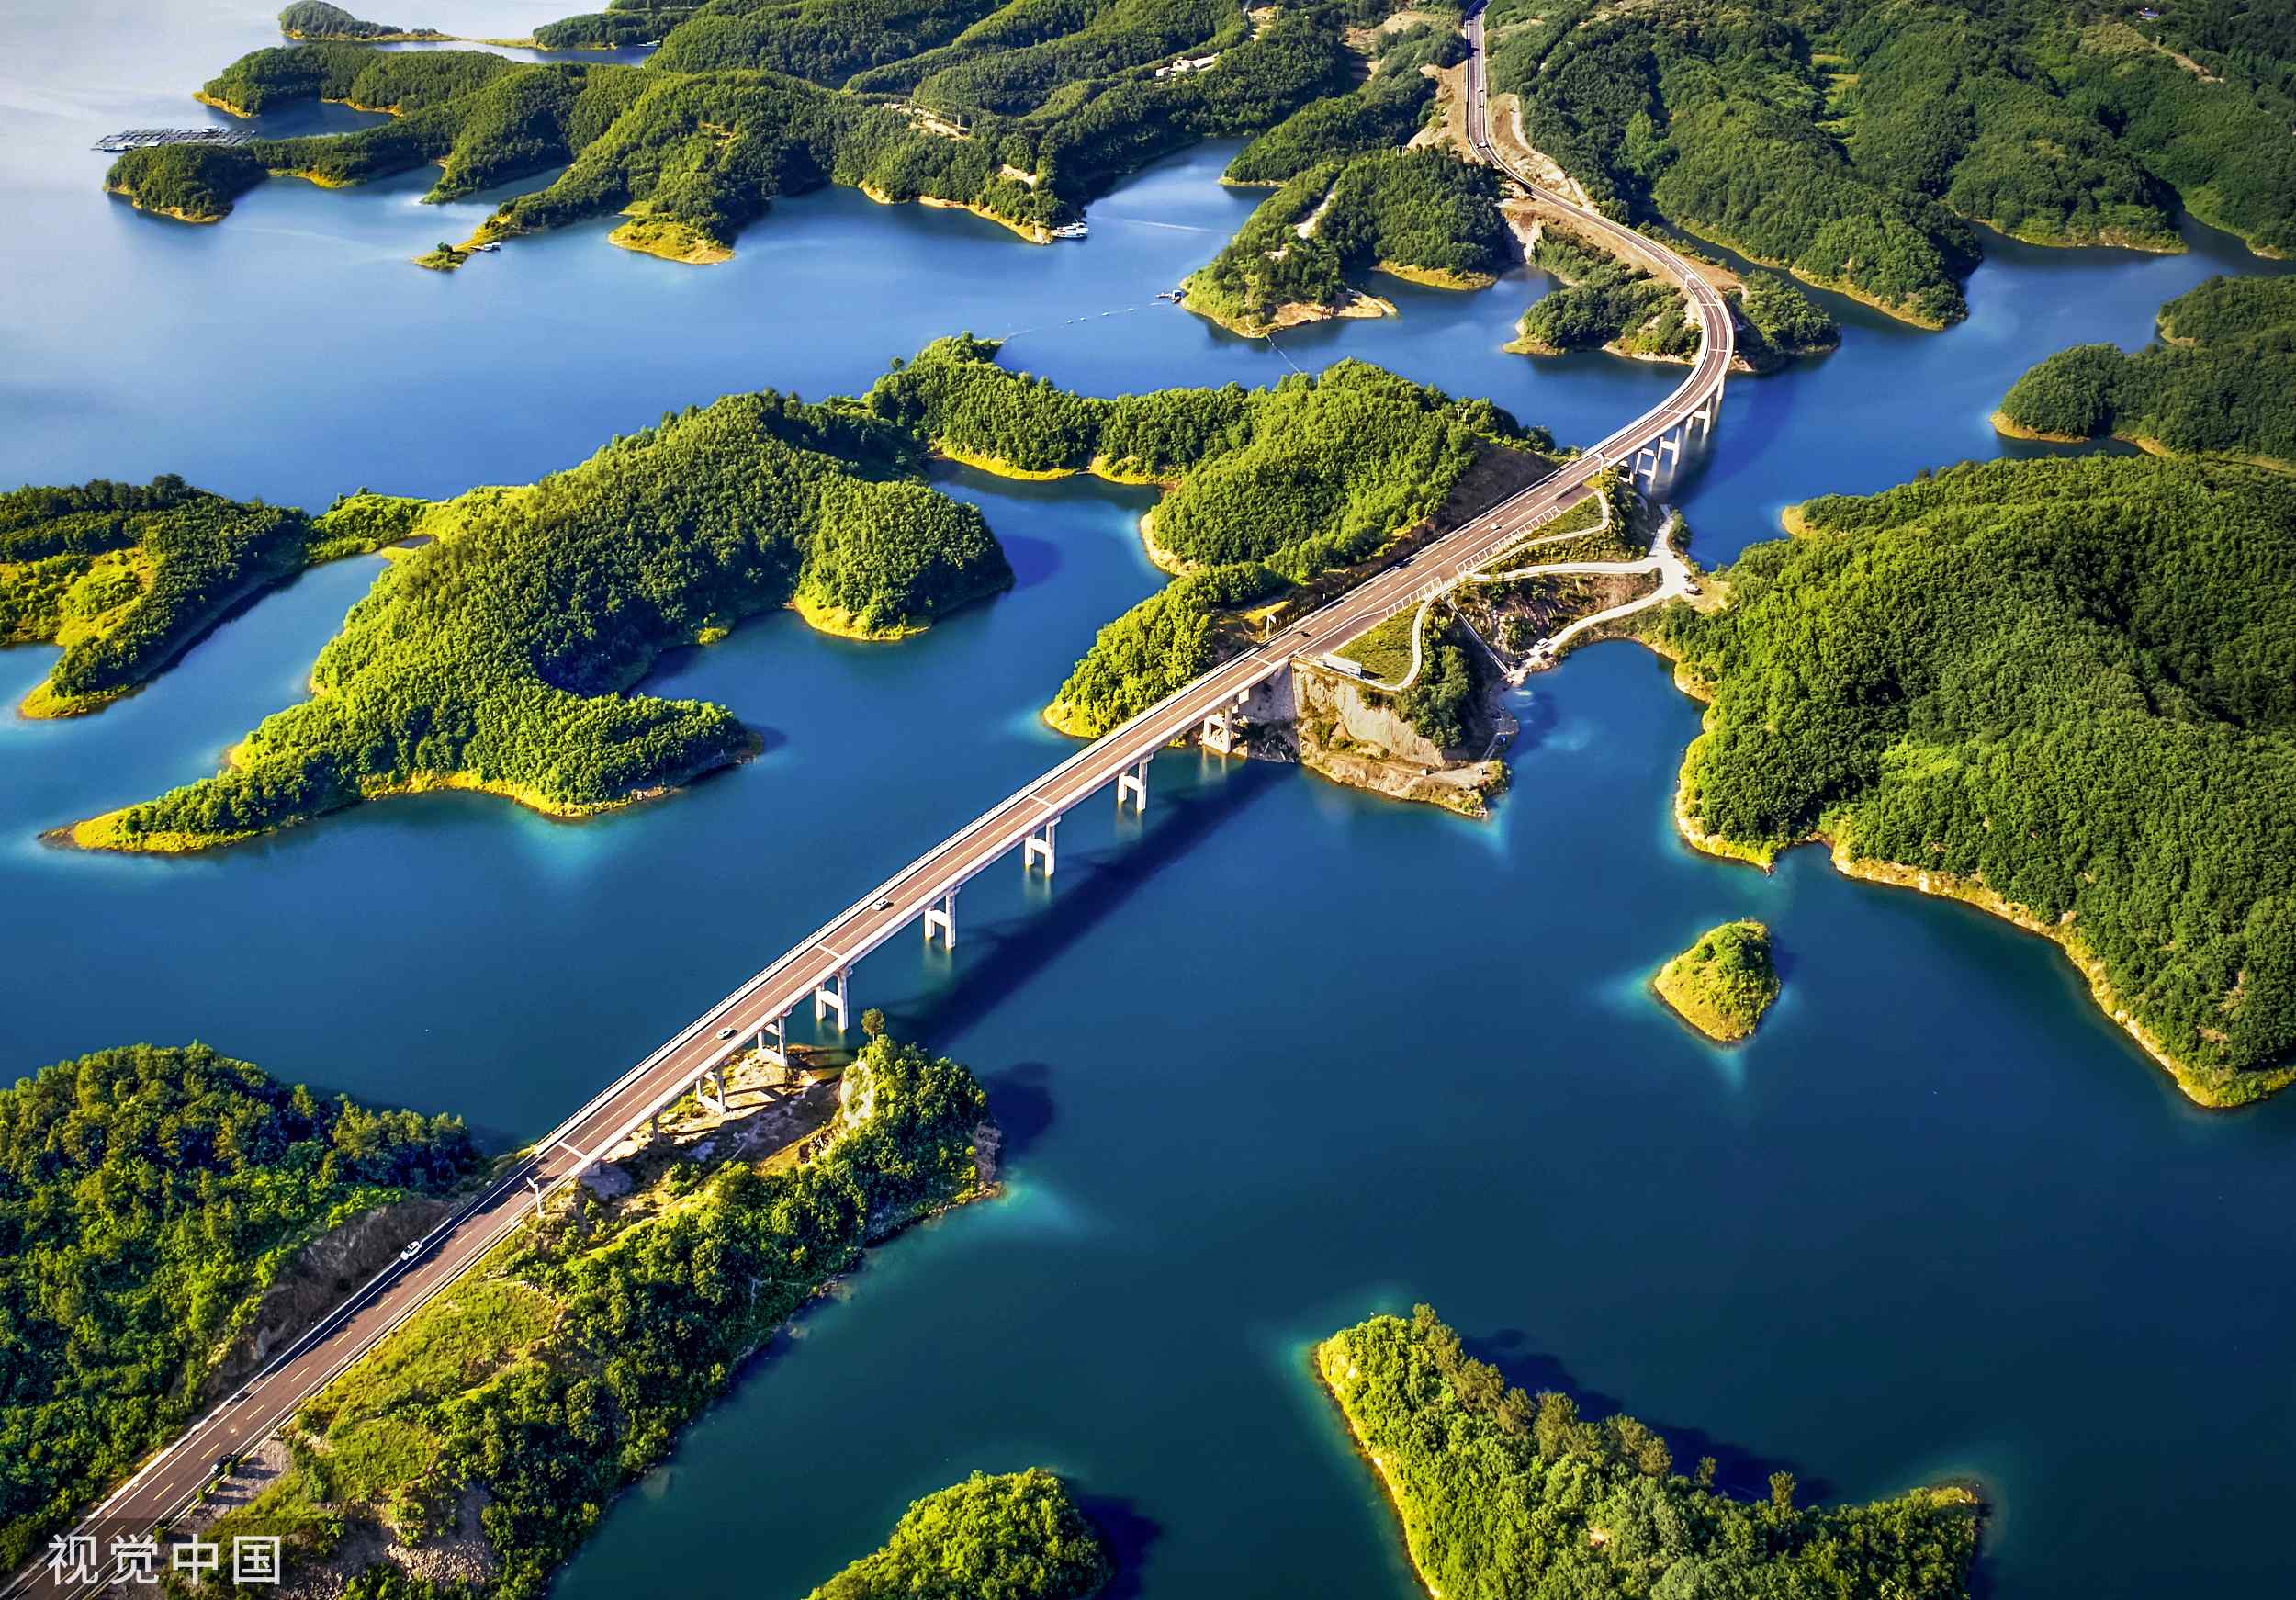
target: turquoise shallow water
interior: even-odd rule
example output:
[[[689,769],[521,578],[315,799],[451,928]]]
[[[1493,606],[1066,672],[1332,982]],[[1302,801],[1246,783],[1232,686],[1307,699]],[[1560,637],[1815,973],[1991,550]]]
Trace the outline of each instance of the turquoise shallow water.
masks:
[[[2296,1464],[2290,1103],[2227,1118],[2192,1111],[2102,1020],[2053,950],[1966,909],[1840,880],[1807,851],[1768,878],[1681,851],[1667,829],[1667,792],[1697,715],[1638,649],[1587,651],[1525,697],[1514,787],[1489,826],[1399,808],[1283,770],[1162,758],[1144,825],[1087,805],[1065,829],[1056,889],[994,872],[967,889],[955,961],[896,941],[861,968],[859,998],[982,1073],[1012,1134],[1011,1195],[898,1241],[762,1361],[567,1572],[567,1594],[795,1593],[875,1542],[909,1498],[970,1470],[1044,1462],[1072,1474],[1122,1532],[1142,1595],[1409,1594],[1387,1517],[1304,1374],[1305,1343],[1371,1311],[1428,1299],[1518,1378],[1630,1407],[1749,1484],[1777,1464],[1841,1497],[1970,1472],[1997,1498],[1986,1579],[2004,1597],[2255,1594],[2285,1584],[2280,1488]],[[262,6],[110,4],[0,25],[0,179],[15,226],[0,233],[0,480],[180,473],[222,490],[313,504],[355,486],[435,494],[562,467],[667,409],[758,386],[846,392],[939,332],[1012,333],[1008,358],[1090,391],[1274,377],[1358,355],[1589,440],[1650,402],[1674,373],[1597,357],[1536,365],[1498,351],[1535,285],[1520,276],[1476,297],[1391,287],[1403,316],[1291,333],[1277,354],[1154,302],[1250,206],[1215,185],[1221,149],[1165,162],[1097,203],[1086,244],[1035,251],[978,220],[827,194],[778,206],[726,266],[696,271],[606,248],[602,225],[515,244],[449,278],[405,264],[484,208],[422,208],[419,176],[356,193],[268,184],[209,230],[141,218],[96,193],[96,134],[203,116],[181,91],[267,34]],[[1140,494],[951,474],[1004,538],[1022,580],[1012,593],[895,648],[827,641],[779,616],[666,662],[655,686],[722,699],[765,733],[764,756],[658,805],[568,828],[477,795],[393,802],[207,859],[126,862],[50,851],[38,831],[199,774],[254,718],[286,702],[374,566],[339,564],[257,603],[149,691],[81,723],[0,725],[0,1054],[15,1071],[109,1042],[198,1038],[328,1088],[461,1111],[501,1141],[534,1132],[855,892],[1066,749],[1032,715],[1097,627],[1157,584],[1132,535]],[[1780,504],[2000,449],[1984,417],[2026,364],[2065,343],[2143,339],[2156,304],[2217,269],[2265,266],[2198,229],[2187,257],[1996,247],[1961,329],[1922,335],[1849,307],[1844,349],[1811,369],[1733,386],[1716,445],[1678,490],[1709,560],[1773,534]],[[1648,1004],[1641,975],[1706,925],[1748,913],[1772,921],[1787,961],[1785,999],[1749,1047],[1714,1051]],[[498,3],[435,22],[507,36],[561,7]],[[0,693],[12,704],[51,655],[0,653]]]

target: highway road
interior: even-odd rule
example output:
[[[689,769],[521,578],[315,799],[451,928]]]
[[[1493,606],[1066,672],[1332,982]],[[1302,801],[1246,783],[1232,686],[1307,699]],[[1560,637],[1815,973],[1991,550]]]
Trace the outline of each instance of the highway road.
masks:
[[[1717,393],[1734,350],[1731,314],[1720,296],[1662,246],[1548,191],[1537,192],[1685,289],[1703,332],[1701,354],[1688,377],[1661,402],[1553,474],[1372,577],[1256,648],[1221,664],[1015,792],[871,889],[599,1092],[540,1141],[486,1192],[428,1235],[416,1260],[393,1265],[142,1466],[83,1520],[79,1530],[107,1539],[175,1519],[199,1493],[219,1457],[243,1455],[267,1437],[307,1399],[479,1261],[528,1216],[541,1197],[556,1192],[685,1093],[708,1071],[748,1046],[760,1028],[812,1000],[816,986],[843,971],[1038,830],[1286,669],[1292,659],[1320,656],[1440,587],[1476,572],[1544,519],[1580,500],[1591,478],[1684,424]],[[1529,186],[1529,176],[1510,167],[1489,140],[1480,15],[1469,19],[1469,127],[1476,153]],[[5,1594],[79,1594],[93,1586],[53,1583],[44,1560],[18,1574]]]

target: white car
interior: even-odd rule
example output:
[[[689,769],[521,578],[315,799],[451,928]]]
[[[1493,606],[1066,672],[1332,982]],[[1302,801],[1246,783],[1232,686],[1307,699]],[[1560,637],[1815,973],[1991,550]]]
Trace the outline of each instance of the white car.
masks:
[[[413,1261],[422,1254],[423,1247],[423,1241],[418,1240],[407,1245],[400,1253],[399,1259],[402,1264]]]

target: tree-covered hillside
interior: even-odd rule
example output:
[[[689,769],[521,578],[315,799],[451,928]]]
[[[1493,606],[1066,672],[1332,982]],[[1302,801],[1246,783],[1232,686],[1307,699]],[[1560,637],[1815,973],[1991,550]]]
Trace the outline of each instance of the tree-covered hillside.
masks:
[[[318,560],[375,546],[342,529],[321,532],[298,510],[227,500],[164,476],[143,487],[99,480],[77,487],[28,487],[0,495],[0,645],[51,642],[63,650],[46,680],[24,703],[25,714],[36,716],[74,715],[96,710],[155,676],[241,602]]]
[[[1099,1537],[1058,1477],[1040,1468],[995,1477],[975,1471],[966,1482],[914,1502],[882,1548],[850,1565],[815,1591],[807,1600],[1081,1600],[1101,1589],[1112,1573],[1112,1563]]]
[[[284,1431],[293,1464],[216,1525],[216,1538],[278,1533],[291,1572],[353,1581],[353,1594],[437,1594],[394,1558],[432,1533],[465,1538],[470,1559],[456,1594],[523,1600],[545,1594],[554,1569],[590,1535],[616,1494],[663,1459],[684,1426],[731,1387],[746,1358],[835,1278],[856,1268],[867,1245],[925,1215],[983,1192],[974,1135],[989,1122],[986,1096],[964,1067],[880,1036],[844,1072],[832,1121],[805,1152],[749,1149],[732,1137],[686,1144],[670,1162],[631,1161],[642,1186],[617,1204],[580,1189],[417,1313],[298,1411]],[[959,1519],[979,1532],[996,1527],[994,1504]],[[477,1505],[476,1529],[459,1530],[458,1508]]]
[[[1520,95],[1525,132],[1615,216],[1657,217],[1919,322],[1941,326],[1965,313],[1959,283],[1978,259],[1972,219],[2032,242],[2176,248],[2176,204],[2273,254],[2296,246],[2296,100],[2289,91],[2293,46],[2285,30],[2213,23],[2234,6],[2168,0],[2157,20],[2078,0],[1670,0],[1627,8],[1582,0],[1500,0],[1490,16],[1494,93]]]
[[[1187,277],[1183,303],[1241,332],[1258,333],[1283,321],[1289,308],[1333,309],[1345,302],[1352,279],[1377,266],[1453,287],[1476,287],[1488,284],[1512,255],[1510,236],[1498,208],[1499,183],[1489,168],[1467,163],[1443,150],[1390,150],[1313,166],[1286,182],[1253,213],[1230,243],[1210,263]]]
[[[1065,732],[1094,738],[1175,690],[1244,642],[1232,611],[1367,558],[1435,509],[1487,447],[1509,451],[1535,476],[1553,441],[1481,400],[1458,400],[1359,362],[1342,361],[1317,377],[1292,376],[1271,389],[1167,390],[1109,400],[1084,398],[996,366],[987,342],[942,340],[876,385],[869,403],[941,448],[979,462],[1032,472],[1093,470],[1113,478],[1157,479],[1172,487],[1153,514],[1152,541],[1165,560],[1185,569],[1173,583],[1107,625],[1054,697],[1047,717]]]
[[[1305,103],[1355,88],[1343,6],[1288,8],[1253,23],[1240,8],[1209,0],[1018,0],[999,9],[980,0],[801,0],[784,6],[715,0],[694,7],[616,6],[538,29],[538,43],[598,48],[661,39],[644,64],[522,62],[477,51],[384,51],[356,42],[321,42],[253,51],[205,85],[202,99],[247,116],[316,98],[397,112],[393,123],[347,133],[255,141],[232,160],[234,182],[258,170],[353,184],[437,163],[444,171],[428,197],[442,200],[563,165],[568,171],[539,191],[507,201],[480,230],[484,239],[508,238],[613,211],[641,220],[616,241],[696,261],[719,256],[774,197],[838,183],[895,201],[929,197],[973,208],[1041,239],[1107,183],[1159,155],[1205,138],[1243,136],[1275,126]],[[113,186],[132,197],[160,187],[140,162],[114,169]],[[1209,65],[1158,74],[1179,57]]]
[[[1996,419],[2017,433],[2072,440],[2108,435],[2137,440],[2176,454],[2230,454],[2296,468],[2296,278],[2216,278],[2167,303],[2159,316],[2160,342],[2130,355],[2109,344],[2082,345],[2058,353],[2032,368],[2009,390]]]
[[[1854,869],[1991,903],[2055,938],[2091,971],[2101,1002],[2148,1042],[2194,1098],[2225,1105],[2258,1098],[2296,1077],[2296,503],[2282,475],[2240,466],[2102,457],[1962,467],[1872,498],[1825,497],[1800,508],[1803,536],[1753,546],[1727,573],[1728,604],[1709,614],[1669,607],[1655,630],[1691,688],[1713,704],[1683,766],[1681,805],[1689,827],[1760,855],[1821,831]]]
[[[911,437],[846,405],[809,406],[769,391],[728,398],[609,445],[582,465],[523,490],[480,490],[439,505],[354,496],[320,521],[337,536],[432,537],[394,563],[312,667],[313,698],[268,717],[236,748],[227,771],[77,828],[79,842],[120,849],[191,849],[268,830],[384,794],[445,784],[488,788],[566,815],[608,807],[737,759],[752,737],[722,706],[625,693],[664,650],[760,612],[793,603],[818,625],[875,637],[895,635],[1010,581],[1009,569],[976,510],[929,490]]]
[[[202,1046],[116,1048],[51,1066],[0,1091],[0,1564],[13,1572],[69,1514],[192,1416],[202,1383],[296,1251],[327,1231],[403,1195],[449,1189],[475,1170],[478,1157],[460,1121],[326,1100]]]
[[[1411,1560],[1429,1592],[1449,1600],[1515,1600],[1519,1597],[1774,1597],[1810,1600],[1966,1600],[1980,1525],[1975,1496],[1961,1488],[1923,1488],[1864,1505],[1796,1506],[1792,1474],[1773,1473],[1767,1500],[1750,1503],[1716,1492],[1711,1457],[1690,1476],[1675,1471],[1669,1446],[1656,1431],[1625,1414],[1590,1421],[1568,1395],[1511,1389],[1496,1368],[1466,1355],[1458,1335],[1423,1304],[1410,1320],[1380,1315],[1334,1335],[1316,1348],[1316,1367],[1398,1509]]]

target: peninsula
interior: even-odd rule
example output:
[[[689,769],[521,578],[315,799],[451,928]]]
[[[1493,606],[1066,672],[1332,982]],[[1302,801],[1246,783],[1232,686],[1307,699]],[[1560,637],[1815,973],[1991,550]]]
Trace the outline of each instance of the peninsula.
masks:
[[[1981,1523],[1977,1498],[1964,1487],[1922,1488],[1863,1505],[1797,1506],[1793,1476],[1773,1473],[1766,1500],[1748,1503],[1716,1489],[1716,1461],[1706,1457],[1689,1476],[1675,1470],[1671,1448],[1658,1432],[1625,1414],[1588,1420],[1568,1395],[1511,1388],[1496,1368],[1465,1354],[1459,1336],[1421,1304],[1409,1320],[1384,1314],[1336,1334],[1315,1347],[1312,1364],[1395,1510],[1413,1568],[1430,1594],[1446,1600],[1493,1600],[1525,1594],[1821,1594],[1926,1600],[1967,1600]]]
[[[1780,983],[1773,959],[1769,929],[1758,920],[1740,920],[1722,924],[1704,933],[1693,945],[1666,963],[1651,979],[1654,991],[1674,1012],[1713,1041],[1728,1043],[1749,1038],[1780,991]]]
[[[1676,808],[1684,836],[1700,848],[1764,864],[1795,841],[1826,839],[1843,872],[1967,900],[2054,940],[2084,972],[2099,1004],[2201,1104],[2236,1106],[2296,1081],[2296,795],[2285,777],[2296,757],[2296,506],[2282,475],[2251,467],[2127,456],[1964,465],[1872,497],[1823,497],[1788,513],[1795,538],[1751,546],[1722,576],[1728,604],[1657,613],[1646,636],[1676,663],[1677,682],[1709,706],[1683,765]]]
[[[298,510],[227,500],[164,475],[145,487],[99,480],[74,487],[28,487],[0,494],[0,646],[41,642],[62,647],[62,655],[17,709],[33,718],[73,716],[96,711],[155,676],[242,603],[317,562],[373,549],[388,536],[310,519]]]

